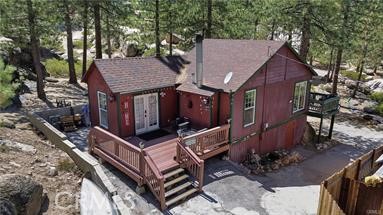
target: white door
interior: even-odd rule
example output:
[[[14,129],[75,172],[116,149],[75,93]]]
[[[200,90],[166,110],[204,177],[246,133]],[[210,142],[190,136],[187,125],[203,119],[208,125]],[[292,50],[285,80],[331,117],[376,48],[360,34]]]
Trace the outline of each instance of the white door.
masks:
[[[148,94],[137,96],[134,97],[135,120],[135,126],[136,134],[139,134],[154,130],[159,128],[159,124],[158,103],[158,96],[157,92],[152,94]]]

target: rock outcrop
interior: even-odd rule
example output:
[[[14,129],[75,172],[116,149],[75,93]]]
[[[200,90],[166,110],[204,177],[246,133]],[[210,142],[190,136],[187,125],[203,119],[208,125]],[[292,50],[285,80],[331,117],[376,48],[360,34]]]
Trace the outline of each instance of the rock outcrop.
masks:
[[[4,207],[4,211],[9,211],[9,214],[16,214],[35,215],[39,214],[43,200],[43,189],[42,185],[34,181],[29,177],[21,175],[13,174],[8,174],[0,176],[0,208]]]

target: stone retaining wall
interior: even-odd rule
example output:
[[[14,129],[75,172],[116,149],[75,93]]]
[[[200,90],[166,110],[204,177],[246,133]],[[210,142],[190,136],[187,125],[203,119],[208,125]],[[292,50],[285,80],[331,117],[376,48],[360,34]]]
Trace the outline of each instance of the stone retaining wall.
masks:
[[[107,193],[115,205],[120,214],[128,214],[128,209],[121,198],[117,193],[117,189],[110,181],[103,170],[99,163],[92,157],[88,154],[79,150],[67,137],[67,136],[47,122],[49,116],[54,115],[63,115],[70,114],[70,110],[69,106],[64,108],[60,108],[43,111],[32,113],[28,113],[28,117],[31,123],[40,131],[54,144],[59,148],[67,153],[81,170],[86,173],[89,172],[91,176],[92,181],[98,185],[103,191]],[[81,105],[73,107],[75,113],[81,113]]]

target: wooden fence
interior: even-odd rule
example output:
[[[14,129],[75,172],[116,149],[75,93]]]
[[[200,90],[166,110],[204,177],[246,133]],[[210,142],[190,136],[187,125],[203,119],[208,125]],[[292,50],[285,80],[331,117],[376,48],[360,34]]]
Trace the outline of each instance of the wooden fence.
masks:
[[[340,171],[334,174],[321,183],[320,195],[318,209],[318,215],[339,214],[346,214],[350,215],[359,214],[383,214],[383,205],[382,201],[383,197],[383,186],[373,187],[368,187],[362,182],[363,178],[375,172],[381,165],[375,163],[378,157],[383,154],[383,146],[371,151],[348,165]]]

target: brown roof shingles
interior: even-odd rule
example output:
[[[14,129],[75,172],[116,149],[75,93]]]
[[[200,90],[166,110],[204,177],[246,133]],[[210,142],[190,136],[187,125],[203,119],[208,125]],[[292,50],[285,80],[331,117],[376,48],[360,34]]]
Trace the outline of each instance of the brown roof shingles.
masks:
[[[113,93],[126,93],[171,86],[175,85],[177,76],[180,72],[186,62],[181,56],[172,56],[170,57],[148,57],[116,59],[96,59],[94,62],[105,81]]]
[[[243,85],[257,70],[261,68],[263,64],[267,62],[271,56],[286,43],[282,41],[256,40],[238,40],[216,39],[203,39],[203,85],[209,87],[216,89],[221,89],[227,92],[231,90],[235,91]],[[187,60],[191,62],[187,67],[188,77],[186,81],[176,89],[183,91],[196,91],[195,86],[192,82],[191,73],[195,73],[195,48],[187,55]],[[225,76],[230,72],[234,73],[229,83],[225,86],[224,82]]]
[[[286,43],[282,41],[258,40],[238,40],[216,39],[203,39],[203,88],[196,87],[192,82],[191,74],[195,72],[195,48],[189,52],[185,59],[179,56],[163,57],[159,58],[153,57],[126,58],[124,59],[100,59],[94,61],[96,66],[99,70],[113,93],[117,92],[126,93],[171,86],[181,83],[177,88],[179,90],[210,96],[215,90],[236,91],[276,53]],[[224,84],[225,76],[230,72],[234,73],[228,84]]]

